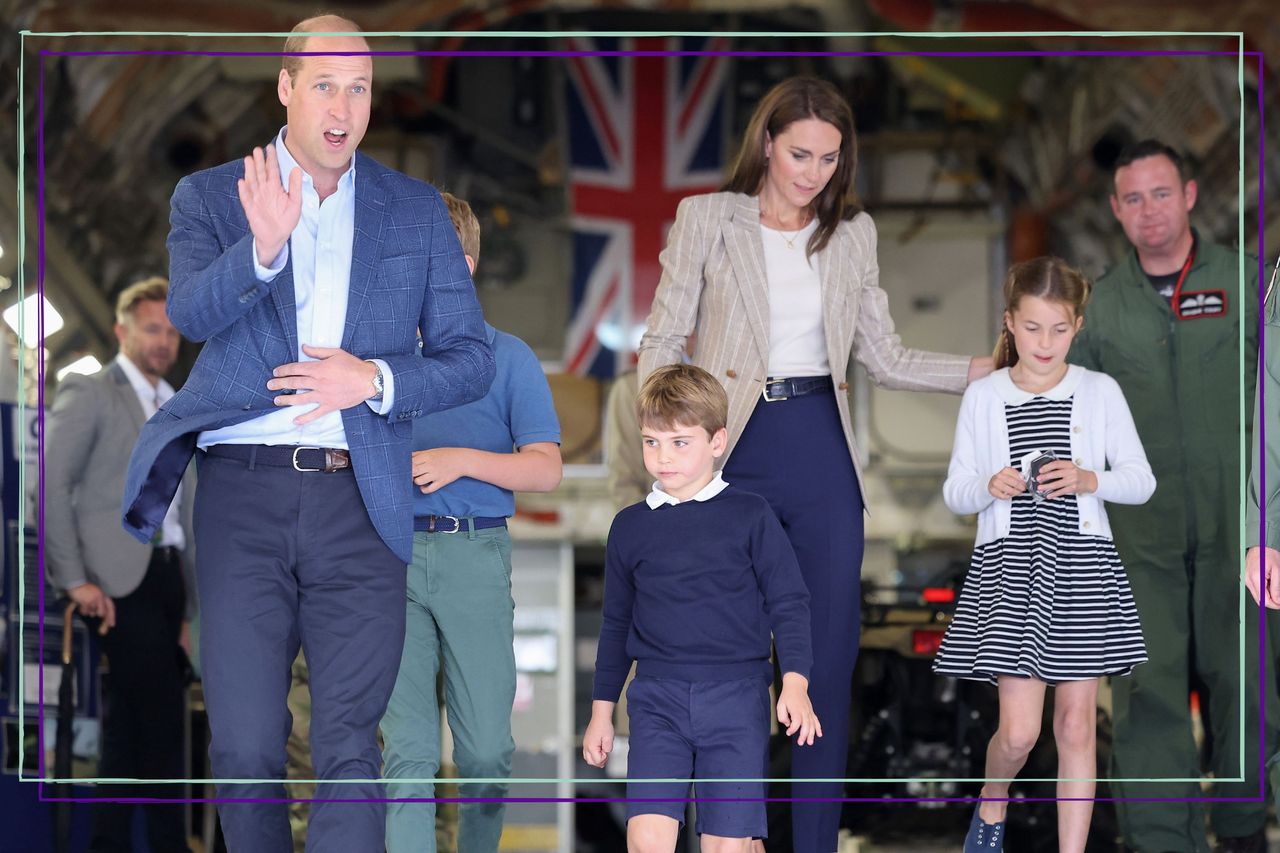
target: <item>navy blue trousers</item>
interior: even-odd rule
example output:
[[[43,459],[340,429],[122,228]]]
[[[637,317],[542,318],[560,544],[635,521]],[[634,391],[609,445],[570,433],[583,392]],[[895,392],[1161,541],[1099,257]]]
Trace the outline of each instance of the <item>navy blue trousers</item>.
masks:
[[[371,524],[351,469],[325,475],[205,455],[201,459],[195,507],[197,577],[201,610],[200,640],[203,682],[211,732],[210,761],[216,779],[265,780],[260,783],[218,785],[219,798],[285,798],[286,743],[293,723],[286,704],[292,664],[301,643],[309,667],[312,710],[310,741],[317,780],[378,779],[382,760],[375,736],[396,679],[403,646],[407,566],[388,548]],[[380,783],[321,784],[310,812],[307,851],[371,851],[384,849],[385,803],[368,801],[386,796]],[[229,850],[239,853],[277,853],[293,849],[286,803],[219,803],[219,813]]]
[[[811,627],[814,660],[808,691],[824,735],[811,746],[792,746],[792,779],[842,779],[846,777],[852,673],[860,641],[860,572],[863,553],[863,502],[833,394],[814,394],[777,402],[759,401],[724,468],[724,478],[737,487],[760,494],[769,502],[790,539],[810,595]],[[841,802],[794,802],[793,807],[793,842],[796,853],[832,853],[836,848]],[[837,798],[845,795],[842,781],[819,783],[792,783],[792,796],[800,798]]]

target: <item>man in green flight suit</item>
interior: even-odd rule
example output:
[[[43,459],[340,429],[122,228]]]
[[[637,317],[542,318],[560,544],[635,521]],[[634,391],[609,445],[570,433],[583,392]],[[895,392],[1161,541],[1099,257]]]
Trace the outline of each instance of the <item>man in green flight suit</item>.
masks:
[[[1257,364],[1256,258],[1244,258],[1245,287],[1241,298],[1239,253],[1205,240],[1190,227],[1189,214],[1196,201],[1196,182],[1186,178],[1179,154],[1159,141],[1145,140],[1124,148],[1116,162],[1111,206],[1134,250],[1097,281],[1082,331],[1073,344],[1070,361],[1110,374],[1123,389],[1158,484],[1152,499],[1142,506],[1108,505],[1114,537],[1133,589],[1151,660],[1129,676],[1113,679],[1114,737],[1111,777],[1118,779],[1193,779],[1201,775],[1188,704],[1193,671],[1209,694],[1201,705],[1211,743],[1210,768],[1216,778],[1245,780],[1215,784],[1213,797],[1258,798],[1258,714],[1257,609],[1246,607],[1245,688],[1241,690],[1240,629],[1240,582],[1241,324],[1244,329],[1243,365]],[[1199,802],[1117,802],[1125,843],[1141,853],[1207,853],[1210,849]],[[1215,803],[1211,823],[1221,851],[1265,851],[1266,802]],[[1121,798],[1200,797],[1200,786],[1194,781],[1158,783],[1112,782],[1113,793]],[[1268,718],[1278,707],[1273,678],[1266,679]],[[1245,401],[1253,402],[1254,371],[1249,369]]]

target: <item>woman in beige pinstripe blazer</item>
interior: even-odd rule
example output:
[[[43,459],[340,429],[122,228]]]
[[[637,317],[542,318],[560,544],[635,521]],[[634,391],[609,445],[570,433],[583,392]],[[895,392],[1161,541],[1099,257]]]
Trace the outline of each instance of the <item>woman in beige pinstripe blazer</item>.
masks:
[[[888,314],[886,293],[879,287],[875,225],[849,201],[855,168],[856,144],[850,107],[832,84],[813,78],[791,78],[765,94],[749,123],[734,171],[722,191],[683,199],[661,260],[663,272],[639,351],[640,380],[661,365],[680,361],[695,334],[692,361],[718,377],[728,390],[729,409],[725,480],[767,497],[787,530],[810,592],[814,663],[809,691],[825,735],[815,746],[793,750],[792,778],[844,778],[846,766],[851,675],[859,641],[863,506],[858,455],[852,433],[845,375],[854,356],[882,388],[960,393],[968,382],[991,371],[991,361],[904,348]],[[829,853],[836,849],[839,803],[796,802],[792,814],[793,842],[797,853]],[[794,785],[794,797],[841,797],[840,783]]]

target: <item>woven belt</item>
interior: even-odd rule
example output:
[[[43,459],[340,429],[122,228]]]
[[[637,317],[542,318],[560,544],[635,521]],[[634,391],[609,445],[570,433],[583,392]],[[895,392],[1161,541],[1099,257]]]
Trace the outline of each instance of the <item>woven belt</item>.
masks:
[[[281,445],[219,444],[208,447],[207,452],[212,456],[237,460],[274,467],[287,467],[300,472],[332,473],[351,468],[350,452],[344,449]]]
[[[834,387],[830,376],[774,378],[766,380],[762,393],[763,399],[768,402],[776,402],[816,393],[831,393]]]
[[[468,517],[457,517],[445,515],[429,515],[425,516],[415,516],[413,528],[418,532],[424,532],[454,534],[467,529]],[[507,519],[503,517],[471,517],[472,528],[477,530],[494,528],[507,526]]]

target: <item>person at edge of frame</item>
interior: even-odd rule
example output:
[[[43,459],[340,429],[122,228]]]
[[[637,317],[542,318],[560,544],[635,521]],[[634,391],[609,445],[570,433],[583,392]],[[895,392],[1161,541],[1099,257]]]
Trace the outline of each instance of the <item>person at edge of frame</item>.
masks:
[[[1280,610],[1280,301],[1277,297],[1275,284],[1280,265],[1278,260],[1265,295],[1263,328],[1265,360],[1259,364],[1254,419],[1250,475],[1246,497],[1246,555],[1244,579],[1255,604],[1262,604],[1265,591],[1265,607]],[[1273,797],[1278,797],[1276,808],[1280,810],[1280,754],[1271,754],[1268,763]],[[1272,657],[1280,653],[1280,644],[1275,643],[1270,634]],[[1263,421],[1270,440],[1263,448]],[[1265,476],[1266,499],[1261,499]],[[1265,502],[1265,519],[1261,514]]]

